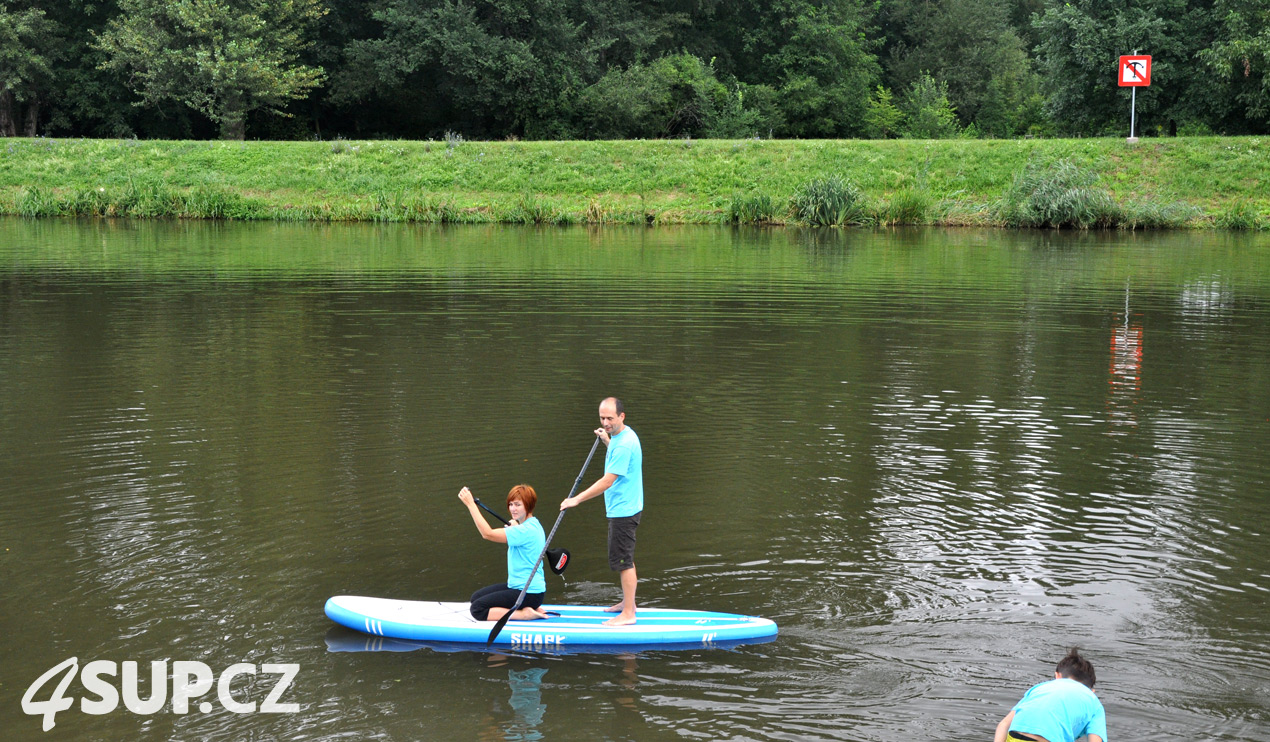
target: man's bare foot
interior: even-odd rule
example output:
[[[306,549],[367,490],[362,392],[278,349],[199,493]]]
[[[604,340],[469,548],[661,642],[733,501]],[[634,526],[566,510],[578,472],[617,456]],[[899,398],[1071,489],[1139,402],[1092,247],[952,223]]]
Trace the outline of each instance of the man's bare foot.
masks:
[[[603,608],[604,612],[613,613],[621,613],[624,607],[624,602],[620,602],[604,609]]]
[[[634,613],[630,613],[622,612],[617,616],[604,622],[603,625],[614,627],[635,624],[637,619]]]

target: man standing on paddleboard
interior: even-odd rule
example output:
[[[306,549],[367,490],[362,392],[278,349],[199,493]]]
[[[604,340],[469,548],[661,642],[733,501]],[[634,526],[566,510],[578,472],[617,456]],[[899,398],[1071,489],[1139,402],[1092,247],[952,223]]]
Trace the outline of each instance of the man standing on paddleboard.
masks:
[[[608,524],[609,561],[611,570],[619,572],[623,600],[608,610],[619,614],[604,623],[610,626],[630,625],[636,622],[635,600],[637,577],[633,559],[636,535],[643,508],[642,447],[634,430],[625,425],[625,413],[621,400],[609,396],[599,406],[600,427],[593,432],[608,446],[605,462],[605,474],[584,491],[561,502],[560,510],[571,508],[600,494],[604,494]]]

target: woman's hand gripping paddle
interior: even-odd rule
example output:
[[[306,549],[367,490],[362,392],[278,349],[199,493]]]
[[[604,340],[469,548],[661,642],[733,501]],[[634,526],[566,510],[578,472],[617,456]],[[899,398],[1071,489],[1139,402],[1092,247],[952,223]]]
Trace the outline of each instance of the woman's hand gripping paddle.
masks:
[[[571,553],[565,548],[548,549],[546,553],[549,567],[552,572],[562,577],[564,572],[571,557]],[[486,505],[478,498],[474,498],[474,503],[506,526],[511,526],[513,521],[505,519],[497,512]]]
[[[513,606],[496,622],[487,639],[487,646],[491,645],[505,625],[512,614],[521,607],[529,585],[541,565],[551,541],[567,510],[561,510],[557,519],[546,539],[543,550],[530,573],[529,579],[521,590]],[[571,490],[568,497],[572,497],[576,491],[594,454],[598,447],[601,438],[597,437]]]

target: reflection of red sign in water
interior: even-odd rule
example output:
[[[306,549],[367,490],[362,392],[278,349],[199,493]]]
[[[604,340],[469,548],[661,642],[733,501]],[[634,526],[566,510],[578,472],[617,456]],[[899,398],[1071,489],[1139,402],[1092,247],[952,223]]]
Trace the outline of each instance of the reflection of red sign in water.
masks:
[[[1112,327],[1110,371],[1110,391],[1108,406],[1112,422],[1131,425],[1136,424],[1131,408],[1137,401],[1136,397],[1141,387],[1143,329],[1140,322],[1131,323],[1127,320]]]
[[[1113,388],[1129,388],[1136,392],[1140,387],[1140,379],[1142,356],[1142,337],[1143,333],[1141,325],[1124,325],[1113,328],[1111,343],[1111,384]]]

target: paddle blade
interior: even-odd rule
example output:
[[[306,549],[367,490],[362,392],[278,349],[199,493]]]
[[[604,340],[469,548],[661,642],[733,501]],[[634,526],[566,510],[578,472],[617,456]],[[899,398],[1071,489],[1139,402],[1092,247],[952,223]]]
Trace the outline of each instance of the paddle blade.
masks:
[[[568,549],[547,549],[548,565],[552,572],[558,575],[562,575],[566,568],[571,556]]]
[[[513,609],[504,614],[496,623],[492,629],[487,639],[487,646],[491,645],[504,627],[515,609]]]

